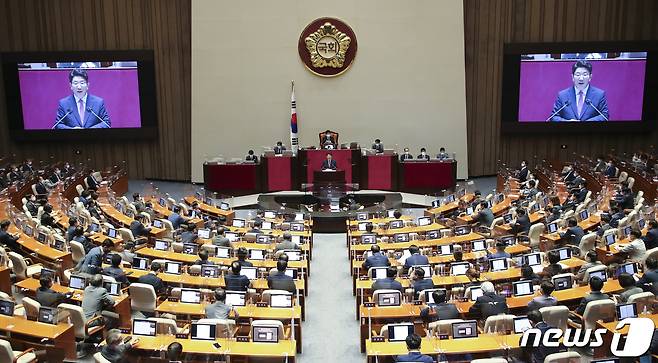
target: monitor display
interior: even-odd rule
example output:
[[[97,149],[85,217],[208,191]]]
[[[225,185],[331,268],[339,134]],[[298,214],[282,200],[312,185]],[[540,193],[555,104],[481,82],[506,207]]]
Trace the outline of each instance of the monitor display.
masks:
[[[118,296],[122,295],[121,294],[121,283],[117,282],[104,282],[103,285],[107,291],[109,295]]]
[[[361,222],[359,223],[358,224],[358,230],[361,231],[366,231],[368,226],[369,222]]]
[[[299,213],[295,213],[295,219],[293,220],[298,221],[304,221],[305,217],[303,212],[302,214],[301,212]]]
[[[25,225],[24,229],[24,233],[28,236],[33,236],[34,234],[33,228],[31,226],[27,225]]]
[[[7,96],[11,135],[18,139],[44,140],[49,139],[70,140],[86,138],[140,138],[156,136],[155,78],[153,56],[153,51],[142,50],[138,51],[106,51],[27,53],[5,53],[1,56]]]
[[[69,287],[74,289],[83,290],[85,289],[86,285],[86,281],[85,277],[78,275],[71,275],[70,279],[69,280]]]
[[[604,240],[606,245],[609,246],[615,243],[616,241],[616,234],[614,233],[610,233],[606,235],[605,234]]]
[[[471,301],[476,301],[478,297],[483,296],[483,292],[480,286],[477,287],[472,287],[470,291],[471,293],[471,298],[470,296]]]
[[[37,241],[41,243],[45,243],[47,237],[45,233],[41,232],[39,232],[37,236]]]
[[[394,292],[378,293],[377,304],[379,306],[399,306],[401,303],[401,296],[400,292]]]
[[[253,267],[244,267],[244,265],[241,269],[241,275],[247,276],[250,280],[254,280],[257,279],[257,268]]]
[[[557,249],[558,252],[560,257],[560,261],[566,260],[570,258],[571,258],[572,254],[571,252],[572,252],[570,248],[567,247],[563,248]]]
[[[444,204],[448,204],[454,202],[456,199],[454,194],[452,194],[445,197],[443,202]]]
[[[408,233],[399,233],[394,235],[395,242],[408,242],[410,237]]]
[[[528,254],[523,257],[525,257],[525,261],[528,265],[533,266],[540,265],[541,263],[541,257],[540,253],[531,253],[533,254]]]
[[[291,261],[300,261],[302,258],[302,252],[299,250],[285,250],[284,253],[288,256],[288,260]]]
[[[519,282],[514,282],[513,284],[514,296],[523,296],[530,295],[534,293],[533,285],[531,281],[521,281]]]
[[[225,232],[225,237],[230,240],[228,241],[234,242],[239,240],[239,236],[237,233],[231,232]]]
[[[588,219],[589,215],[589,212],[586,210],[582,210],[579,214],[580,220],[584,220]]]
[[[440,238],[441,234],[440,231],[436,230],[431,230],[433,231],[428,231],[426,234],[426,238],[429,239],[436,239]]]
[[[220,205],[220,209],[226,211],[230,210],[230,206],[229,203],[225,202],[221,202]]]
[[[246,223],[247,222],[243,219],[233,219],[232,224],[233,227],[241,228],[245,227]]]
[[[219,266],[215,265],[209,265],[205,264],[201,266],[200,274],[202,277],[211,278],[215,278],[219,277],[220,271]]]
[[[275,211],[267,210],[269,211],[265,211],[263,215],[265,217],[263,218],[274,219],[276,218],[276,213]]]
[[[454,339],[467,338],[475,338],[478,336],[477,321],[466,321],[464,322],[457,322],[452,324],[452,335]]]
[[[555,287],[555,290],[558,291],[562,290],[569,289],[571,288],[573,284],[572,277],[569,275],[565,276],[564,276],[553,278],[553,282]]]
[[[645,219],[639,219],[638,222],[638,227],[640,230],[644,229],[644,228],[646,224],[646,223]]]
[[[157,228],[164,228],[163,223],[161,220],[157,219],[156,218],[153,222],[153,226]]]
[[[288,276],[292,277],[293,279],[297,279],[299,274],[297,269],[295,268],[288,268],[285,270],[285,274]]]
[[[372,269],[371,267],[372,278],[375,279],[382,279],[386,278],[387,267],[373,267]]]
[[[452,250],[452,245],[440,245],[439,248],[439,254],[443,256],[447,255],[451,255],[453,253]]]
[[[290,229],[291,231],[302,232],[304,231],[304,224],[302,223],[291,223],[290,225]]]
[[[514,324],[514,333],[517,334],[521,334],[525,332],[526,330],[531,329],[533,328],[532,324],[526,316],[518,316],[520,317],[515,317],[513,322]]]
[[[226,304],[233,306],[245,306],[246,304],[246,293],[242,292],[238,292],[228,291],[226,293]]]
[[[444,289],[426,289],[425,291],[424,289],[425,299],[425,300],[427,304],[431,303],[435,303],[433,295],[434,292],[440,290],[447,291]]]
[[[490,271],[498,271],[507,270],[508,266],[507,265],[507,259],[505,258],[495,258],[497,259],[493,259],[489,260],[490,267]]]
[[[277,343],[279,339],[278,335],[279,331],[277,326],[252,326],[252,338],[253,342],[273,343]]]
[[[628,263],[620,265],[618,269],[618,274],[625,273],[631,274],[632,275],[638,273],[638,271],[636,263]]]
[[[505,224],[507,224],[511,223],[513,219],[513,215],[510,213],[506,213],[508,214],[503,215],[503,220]]]
[[[9,316],[13,316],[15,303],[13,301],[1,300],[0,301],[0,314],[2,315]]]
[[[418,226],[424,226],[432,224],[431,217],[421,217],[419,218],[418,219],[418,223],[417,221]]]
[[[464,275],[466,274],[466,272],[470,266],[470,263],[466,262],[464,263],[452,263],[450,267],[451,273],[451,275],[455,276]]]
[[[408,336],[414,333],[414,325],[410,323],[403,323],[401,324],[389,324],[388,331],[388,341],[405,341]]]
[[[217,324],[192,323],[190,327],[190,340],[216,340],[216,330]]]
[[[632,226],[627,226],[623,228],[622,232],[625,237],[629,237],[632,230]]]
[[[187,243],[183,244],[183,251],[181,251],[185,254],[189,254],[196,255],[198,251],[199,245],[192,243]]]
[[[400,220],[394,220],[389,223],[389,228],[392,229],[396,229],[403,228],[404,224],[404,221]]]
[[[52,269],[44,268],[42,268],[40,272],[40,276],[42,277],[45,276],[49,276],[54,280],[56,276],[56,271]]]
[[[197,232],[198,237],[204,239],[209,239],[211,235],[211,233],[210,229],[199,229]]]
[[[262,244],[267,244],[271,243],[269,235],[262,234],[258,234],[256,238],[256,242]]]
[[[468,226],[458,226],[460,227],[455,227],[453,231],[454,231],[454,235],[458,236],[465,235],[469,233],[470,233],[470,227]]]
[[[133,335],[148,336],[155,336],[156,332],[157,322],[155,321],[144,319],[133,319],[132,333]]]
[[[367,212],[356,213],[356,219],[359,221],[363,221],[368,220],[368,216],[369,217]]]
[[[472,250],[473,252],[482,251],[486,250],[486,241],[484,240],[475,240],[471,242],[472,244]]]
[[[299,245],[304,243],[302,236],[298,235],[292,235],[291,237],[291,241],[296,244]]]
[[[181,268],[182,270],[182,263],[178,262],[171,262],[169,261],[165,263],[165,273],[176,274],[178,275],[182,273]]]
[[[424,271],[424,279],[431,279],[432,277],[432,269],[430,265],[413,265],[409,270],[409,276],[411,276],[413,270],[420,268],[421,269]]]
[[[634,318],[638,316],[636,303],[629,303],[625,304],[618,304],[616,307],[617,317],[619,321],[620,321],[627,318]]]
[[[466,208],[466,212],[464,212],[468,215],[472,215],[474,212],[474,208],[470,206]]]
[[[365,234],[361,236],[361,243],[364,244],[372,244],[376,243],[376,236],[373,234]]]
[[[605,270],[600,270],[602,271],[598,271],[590,272],[589,275],[589,279],[593,278],[594,277],[599,277],[601,280],[606,281],[607,279],[607,274]]]
[[[432,202],[432,206],[433,208],[437,208],[441,206],[441,200],[437,199],[438,200],[433,200]]]
[[[108,228],[107,233],[108,237],[113,238],[117,238],[117,230],[113,228]]]
[[[291,308],[292,306],[292,295],[288,294],[274,294],[270,295],[270,307],[277,308]]]
[[[132,268],[142,270],[147,270],[149,266],[149,259],[145,258],[134,257],[133,259]]]
[[[547,232],[549,233],[553,233],[557,232],[559,228],[557,223],[549,223],[547,226]]]
[[[264,260],[265,256],[265,254],[264,250],[256,249],[250,249],[249,252],[249,259],[254,260]]]
[[[55,307],[47,307],[43,306],[39,308],[38,317],[38,322],[50,324],[57,324],[58,322],[58,309]]]
[[[200,290],[190,289],[181,289],[181,293],[180,302],[185,303],[199,304],[201,301],[201,292]]]
[[[165,240],[155,240],[154,248],[155,250],[166,251],[169,249],[169,242]]]

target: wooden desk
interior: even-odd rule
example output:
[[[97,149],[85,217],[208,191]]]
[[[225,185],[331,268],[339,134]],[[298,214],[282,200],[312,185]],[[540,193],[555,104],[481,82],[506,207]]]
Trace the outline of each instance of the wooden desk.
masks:
[[[296,342],[293,340],[281,340],[276,344],[270,343],[238,342],[234,340],[224,339],[218,339],[211,341],[184,339],[179,339],[172,335],[160,335],[153,337],[140,336],[139,341],[134,348],[140,350],[152,353],[166,350],[167,346],[175,341],[180,343],[183,347],[184,354],[199,354],[205,356],[215,356],[228,355],[232,357],[259,358],[267,359],[273,362],[286,362],[295,363]],[[219,343],[221,347],[216,349],[213,345],[215,343]]]
[[[76,362],[76,345],[74,329],[73,325],[66,323],[60,323],[56,325],[41,323],[20,317],[0,315],[0,330],[5,336],[11,335],[10,341],[14,341],[23,343],[29,347],[33,347],[36,349],[46,349],[48,356],[53,358],[53,361],[60,363],[62,358]],[[45,339],[49,340],[44,343],[41,339]]]
[[[258,307],[255,305],[251,304],[243,307],[235,307],[239,315],[239,319],[237,319],[237,323],[243,322],[249,325],[251,320],[278,320],[283,322],[291,326],[294,319],[295,340],[297,341],[297,352],[302,353],[302,341],[301,320],[302,310],[300,305],[294,305],[292,309],[284,308]],[[156,307],[156,311],[161,314],[166,313],[184,317],[184,319],[190,320],[194,319],[205,318],[205,307],[207,303],[194,304],[177,302],[166,300]],[[232,315],[230,319],[236,319]]]
[[[475,195],[471,193],[466,194],[458,200],[454,202],[450,203],[434,208],[427,209],[424,214],[428,216],[440,215],[449,213],[459,208],[460,202],[466,203],[470,203],[474,199]]]
[[[4,292],[10,295],[11,297],[12,293],[12,284],[10,276],[11,270],[9,267],[5,266],[0,266],[0,291]]]
[[[330,185],[332,184],[341,185],[345,184],[345,170],[325,171],[321,170],[317,170],[313,172],[313,180],[314,184],[323,185]]]
[[[115,301],[114,310],[120,317],[120,326],[124,328],[132,328],[131,315],[131,308],[130,297],[125,294],[120,296],[110,296]],[[56,283],[53,283],[52,290],[65,294],[68,293],[73,293],[71,300],[78,305],[80,305],[84,296],[84,291],[70,288]],[[40,281],[34,278],[29,278],[15,284],[16,287],[27,291],[30,296],[35,297],[36,291],[40,286]]]
[[[166,220],[173,212],[169,209],[160,205],[158,200],[154,198],[147,199],[152,202],[153,209],[156,214],[163,217]],[[197,228],[204,228],[204,220],[200,218],[192,218],[188,219],[188,223],[191,223],[197,226]],[[186,216],[182,216],[183,218],[187,218]]]
[[[373,229],[373,233],[379,236],[392,236],[396,234],[403,233],[414,233],[423,234],[427,232],[427,231],[438,230],[445,228],[445,226],[438,223],[434,223],[424,226],[405,226],[401,228],[393,229],[388,228],[384,229],[378,228]],[[350,237],[359,238],[367,232],[356,230],[358,231],[351,231],[348,235],[348,240]]]
[[[462,354],[467,352],[476,355],[492,352],[499,352],[505,349],[518,349],[520,340],[523,334],[500,335],[482,334],[476,338],[450,339],[442,340],[426,337],[422,339],[421,348],[421,353],[431,355],[436,359],[436,356],[441,353],[446,354]],[[405,341],[397,342],[373,342],[369,340],[366,343],[367,363],[374,363],[381,358],[389,357],[406,354],[408,352]]]
[[[219,208],[205,203],[199,200],[193,196],[187,196],[183,199],[186,204],[190,206],[194,204],[195,202],[199,204],[199,207],[202,212],[213,217],[225,216],[227,223],[225,224],[230,225],[235,215],[235,211],[231,210],[226,211]],[[152,200],[152,201],[159,205],[156,201]]]
[[[129,217],[125,215],[119,211],[113,206],[109,204],[105,203],[99,203],[101,209],[103,213],[110,219],[116,223],[118,228],[130,228],[130,224],[134,221],[134,218]],[[166,231],[164,228],[159,228],[152,226],[149,235],[156,238],[163,236]]]

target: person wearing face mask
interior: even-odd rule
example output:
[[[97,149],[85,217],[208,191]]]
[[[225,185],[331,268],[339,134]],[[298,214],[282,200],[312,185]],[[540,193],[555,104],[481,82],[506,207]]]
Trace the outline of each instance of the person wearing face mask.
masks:
[[[70,96],[60,99],[56,116],[52,129],[76,129],[107,128],[111,128],[111,121],[102,98],[89,94],[88,91],[90,83],[89,82],[87,71],[82,69],[75,69],[70,72],[69,76],[70,88],[72,92]]]
[[[517,173],[517,178],[519,181],[520,182],[524,182],[527,180],[529,172],[527,167],[527,163],[526,160],[522,160],[520,168]]]
[[[404,152],[401,156],[400,154],[400,161],[410,160],[413,159],[413,155],[409,152],[409,148],[404,148]]]
[[[585,60],[578,60],[572,67],[572,80],[573,86],[565,89],[559,92],[555,101],[552,113],[549,119],[554,122],[572,121],[609,121],[609,116],[607,102],[605,91],[590,85],[592,78],[592,64]]]
[[[425,148],[421,148],[420,150],[420,154],[417,157],[417,159],[422,160],[430,161],[430,157],[427,153]]]
[[[374,143],[372,145],[371,149],[372,149],[377,153],[383,153],[384,151],[384,146],[380,139],[375,139]]]
[[[606,164],[602,157],[598,156],[600,157],[597,157],[597,162],[595,168],[594,166],[594,171],[597,172],[601,172],[605,171],[606,167]]]

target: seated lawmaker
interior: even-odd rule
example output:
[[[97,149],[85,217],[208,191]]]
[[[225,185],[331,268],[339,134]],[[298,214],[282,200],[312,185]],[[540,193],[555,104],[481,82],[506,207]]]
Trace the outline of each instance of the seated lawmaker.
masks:
[[[174,229],[178,229],[180,228],[182,224],[184,224],[188,222],[188,220],[184,218],[180,215],[181,209],[179,206],[174,206],[173,205],[172,212],[167,219],[171,222]]]
[[[63,294],[52,290],[53,281],[51,275],[47,274],[40,277],[40,287],[37,289],[35,298],[42,306],[51,307],[57,307],[61,303],[65,302],[69,296]]]
[[[585,234],[584,230],[578,224],[576,218],[569,218],[567,224],[568,222],[568,227],[565,232],[560,234],[560,239],[561,243],[567,244],[575,246],[579,246],[580,242],[582,238]]]
[[[411,277],[411,281],[414,291],[414,299],[418,299],[420,292],[427,289],[433,289],[434,285],[431,278],[425,278],[425,273],[424,269],[420,268],[415,268],[411,274],[410,279]]]
[[[384,151],[384,147],[383,143],[381,143],[380,139],[375,139],[375,140],[371,147],[376,153],[383,153]]]
[[[19,240],[19,235],[9,233],[9,227],[12,223],[8,220],[4,220],[0,222],[0,245],[9,249],[15,252],[20,252],[20,245],[17,241]]]
[[[596,275],[590,278],[589,284],[591,291],[586,295],[582,299],[580,305],[576,308],[576,313],[582,316],[588,304],[593,301],[611,299],[608,295],[601,292],[604,285],[604,281]]]
[[[497,294],[494,286],[490,281],[486,281],[481,284],[483,295],[478,297],[476,301],[469,310],[469,313],[475,316],[479,319],[486,320],[489,316],[496,315],[503,313],[508,313],[509,309],[507,305],[505,296]]]
[[[647,224],[648,226],[648,230],[645,236],[642,238],[645,244],[647,250],[658,247],[658,221],[654,220],[650,220]]]
[[[166,293],[166,285],[159,276],[156,275],[162,271],[164,266],[163,266],[158,262],[151,262],[151,271],[148,273],[139,277],[137,281],[138,283],[147,284],[153,286],[154,290],[157,295],[161,295]]]
[[[321,141],[321,146],[326,149],[333,149],[335,148],[335,144],[333,139],[332,134],[328,129],[323,136],[322,143]]]
[[[641,262],[646,252],[646,247],[644,242],[641,238],[641,232],[636,229],[632,229],[629,238],[631,242],[623,246],[620,251],[629,262]]]
[[[103,275],[113,277],[115,281],[119,282],[123,284],[129,284],[125,272],[121,268],[121,263],[122,259],[120,255],[115,253],[110,256],[111,265],[104,268],[101,273]]]
[[[427,304],[427,307],[423,308],[420,313],[420,317],[427,322],[431,322],[439,320],[453,319],[457,319],[461,316],[455,304],[446,302],[446,291],[442,289],[432,291],[433,303]],[[435,312],[434,316],[430,315]]]
[[[517,234],[521,233],[528,234],[531,224],[529,218],[525,209],[519,208],[517,211],[516,221],[511,225],[511,231],[513,234]]]
[[[362,265],[364,270],[367,271],[373,267],[383,267],[390,266],[390,262],[388,258],[380,252],[380,246],[373,244],[371,247],[372,254],[366,258]]]
[[[268,288],[278,290],[284,290],[289,292],[295,295],[296,289],[294,279],[290,276],[286,275],[287,261],[280,259],[277,262],[277,272],[269,275],[267,278]]]
[[[238,261],[231,263],[231,271],[224,276],[227,291],[245,291],[249,288],[251,283],[249,279],[246,275],[242,275],[241,272],[242,265]]]
[[[413,155],[409,152],[409,148],[404,147],[404,152],[401,156],[400,154],[400,161],[410,160],[413,159]]]
[[[408,335],[405,341],[408,349],[408,354],[395,357],[395,362],[413,362],[432,363],[435,361],[430,356],[422,354],[420,351],[422,340],[420,336],[414,333],[415,334]]]
[[[447,153],[445,148],[443,147],[441,147],[438,154],[437,155],[437,159],[440,160],[445,160],[450,159],[450,157],[448,153]]]
[[[143,223],[145,218],[142,214],[137,214],[134,221],[129,226],[132,234],[135,239],[144,238],[148,238],[151,228],[145,227]]]
[[[327,153],[326,158],[323,162],[321,168],[323,170],[337,170],[337,164],[335,160],[333,160],[332,155],[331,153]]]
[[[245,157],[245,161],[249,161],[255,163],[259,162],[258,161],[258,157],[255,155],[253,150],[249,150],[248,153],[249,154]]]
[[[215,302],[211,304],[205,305],[205,310],[206,318],[211,319],[228,319],[232,311],[236,320],[239,316],[237,310],[231,305],[226,303],[226,291],[220,288],[217,288],[214,293],[215,298]]]
[[[400,282],[396,280],[396,278],[398,271],[395,266],[389,266],[386,271],[387,278],[381,279],[377,279],[372,285],[372,291],[383,289],[390,289],[397,290],[403,293],[403,288]]]
[[[475,213],[471,216],[472,220],[482,226],[487,227],[491,226],[495,217],[492,211],[488,206],[488,201],[481,201],[479,205],[480,210]]]
[[[554,284],[548,280],[542,282],[540,286],[541,295],[533,298],[528,304],[528,311],[537,310],[543,307],[548,307],[557,305],[557,299],[551,295],[555,288]]]
[[[281,141],[278,141],[273,149],[275,155],[282,155],[285,150],[286,152],[286,148]]]
[[[407,273],[409,269],[413,266],[422,265],[429,265],[429,261],[427,256],[421,254],[419,247],[415,245],[412,245],[408,248],[411,255],[406,258],[403,269],[403,273]]]
[[[430,161],[430,157],[427,153],[425,148],[421,148],[420,150],[420,154],[417,157],[417,159],[422,160]]]

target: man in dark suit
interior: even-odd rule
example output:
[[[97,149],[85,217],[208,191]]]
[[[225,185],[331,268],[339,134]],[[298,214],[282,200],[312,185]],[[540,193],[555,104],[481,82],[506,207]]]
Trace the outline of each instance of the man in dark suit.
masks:
[[[579,227],[575,218],[569,218],[568,222],[568,227],[565,232],[560,234],[561,242],[563,242],[571,245],[578,246],[581,240],[585,233],[583,229],[580,226]]]
[[[586,295],[582,298],[580,305],[576,308],[576,313],[582,316],[585,310],[588,303],[593,301],[611,299],[608,295],[601,292],[604,284],[603,280],[597,276],[594,276],[590,278],[589,284],[591,291]]]
[[[540,333],[539,346],[537,347],[532,347],[530,346],[522,348],[523,357],[525,362],[534,363],[543,363],[548,355],[559,352],[561,347],[551,347],[545,346],[542,342],[543,335],[550,329],[555,328],[544,322],[541,312],[538,310],[532,310],[526,315],[534,329],[538,329]]]
[[[69,75],[70,87],[73,94],[60,100],[53,129],[77,129],[100,128],[111,128],[111,122],[110,117],[105,108],[103,99],[88,93],[89,84],[87,71],[80,69],[73,69]]]
[[[104,268],[101,273],[103,275],[113,277],[116,281],[121,283],[125,285],[128,284],[128,281],[124,271],[122,270],[120,266],[122,259],[120,255],[112,252],[110,259],[111,261],[111,265]]]
[[[416,159],[423,160],[429,161],[430,159],[430,155],[428,154],[427,153],[425,148],[421,148],[420,150],[420,154],[416,157],[418,158]]]
[[[411,277],[411,281],[414,291],[414,298],[418,299],[420,292],[427,289],[433,289],[434,285],[431,278],[425,278],[425,273],[424,269],[420,268],[415,268],[411,274],[410,279]]]
[[[157,276],[158,273],[162,272],[163,266],[158,262],[153,262],[151,265],[151,270],[149,273],[142,276],[138,278],[137,282],[140,283],[152,285],[154,289],[156,294],[161,295],[166,293],[166,286],[160,277]]]
[[[326,158],[323,162],[321,168],[323,170],[337,170],[337,164],[335,160],[333,160],[332,155],[329,153],[327,153]]]
[[[48,189],[45,184],[42,176],[39,176],[38,179],[37,183],[35,183],[35,189],[37,194],[40,195],[44,195],[48,194]]]
[[[248,254],[248,250],[244,247],[239,247],[236,254],[238,259],[235,262],[239,263],[241,267],[242,266],[249,267],[253,267],[253,264],[249,261],[246,260]]]
[[[278,290],[284,290],[289,292],[293,294],[296,292],[296,288],[294,280],[291,276],[286,275],[287,261],[280,259],[277,262],[277,271],[269,275],[267,279],[268,283],[268,288]]]
[[[649,291],[653,284],[658,283],[658,260],[650,256],[645,262],[647,269],[642,276],[638,281],[636,285],[643,288],[645,291]]]
[[[502,313],[508,313],[509,309],[507,305],[505,296],[496,294],[494,286],[491,282],[486,281],[481,284],[483,295],[477,298],[476,302],[471,307],[468,312],[479,319],[485,320],[490,316]]]
[[[416,245],[412,245],[409,247],[409,251],[411,254],[411,256],[407,257],[404,264],[403,271],[405,275],[412,266],[423,265],[429,265],[428,257],[420,254],[420,249]]]
[[[488,206],[488,201],[480,201],[480,210],[471,218],[481,226],[490,227],[495,217],[492,211]]]
[[[384,151],[384,147],[383,143],[381,143],[380,139],[375,139],[374,143],[372,145],[371,149],[372,149],[377,153],[383,153]]]
[[[430,322],[448,319],[457,319],[461,316],[455,304],[449,303],[446,302],[446,293],[444,289],[440,289],[432,292],[433,303],[427,304],[427,307],[423,308],[420,313],[420,317],[424,320]],[[433,311],[436,315],[434,316],[430,315]]]
[[[66,301],[67,296],[61,293],[52,290],[52,279],[50,275],[42,275],[40,278],[40,286],[36,292],[36,301],[42,305],[40,306],[52,307],[56,307],[61,303]]]
[[[248,277],[241,274],[242,265],[238,261],[231,263],[231,271],[225,275],[226,290],[231,291],[247,291],[250,285],[250,281]]]
[[[258,157],[255,155],[253,150],[249,150],[248,153],[249,154],[245,157],[245,161],[250,161],[254,163],[258,163]]]
[[[180,207],[176,206],[174,206],[172,210],[172,214],[169,215],[168,220],[171,222],[174,229],[178,229],[182,226],[181,225],[188,222],[188,220],[184,218],[180,215],[181,209]]]
[[[572,67],[572,78],[573,86],[559,92],[553,108],[551,121],[557,122],[564,121],[608,121],[609,117],[605,91],[590,85],[592,77],[592,65],[587,61],[582,60],[575,63]]]
[[[645,236],[642,238],[645,244],[647,250],[658,247],[658,221],[654,220],[648,221],[648,230]]]
[[[379,279],[374,282],[372,286],[373,291],[381,289],[389,289],[398,290],[403,293],[403,288],[400,282],[396,281],[397,272],[397,268],[394,266],[389,266],[386,271],[387,277],[383,279]]]
[[[381,267],[390,266],[390,261],[385,255],[380,252],[380,247],[376,244],[371,246],[371,252],[372,252],[371,256],[367,257],[363,264],[363,268],[367,271],[373,267]]]
[[[11,223],[9,220],[3,220],[0,224],[0,243],[3,247],[7,247],[11,250],[15,252],[20,252],[20,246],[17,241],[18,241],[19,237],[18,235],[9,234],[8,230]]]
[[[284,146],[283,145],[281,141],[278,141],[276,145],[273,149],[275,155],[279,155],[283,154],[284,151],[286,151],[286,147]]]
[[[607,166],[604,172],[604,175],[607,177],[612,178],[616,176],[616,173],[617,169],[614,165],[613,161],[609,160],[611,161],[608,161]]]
[[[525,209],[519,208],[517,212],[516,222],[512,226],[512,234],[524,233],[528,233],[531,225],[529,218]]]
[[[21,170],[23,174],[30,174],[34,172],[32,160],[28,160],[25,164],[22,165]]]
[[[413,155],[410,153],[408,148],[404,148],[404,152],[401,156],[400,154],[400,161],[410,160],[413,159]]]
[[[148,238],[150,232],[150,228],[146,228],[143,223],[144,218],[145,217],[139,214],[135,216],[135,219],[129,226],[134,238],[138,239],[141,238]]]
[[[561,174],[562,178],[562,180],[566,183],[570,183],[575,177],[575,171],[573,167],[573,166],[568,165],[566,171]]]
[[[619,225],[619,221],[626,216],[623,210],[616,206],[615,206],[610,209],[611,214],[611,218],[609,223],[612,228],[617,228]]]
[[[415,334],[408,335],[406,339],[406,343],[408,351],[408,354],[404,355],[400,355],[395,358],[395,362],[412,362],[433,363],[434,361],[432,357],[425,355],[420,352],[422,342],[422,338],[418,335],[414,333]]]
[[[525,182],[528,176],[529,172],[528,167],[527,169],[527,164],[526,160],[522,160],[521,164],[521,168],[519,169],[517,173],[517,177],[520,182]]]
[[[599,156],[598,158],[597,156],[597,162],[594,168],[594,171],[597,172],[601,172],[605,171],[607,165],[606,164],[603,160],[603,158]]]

